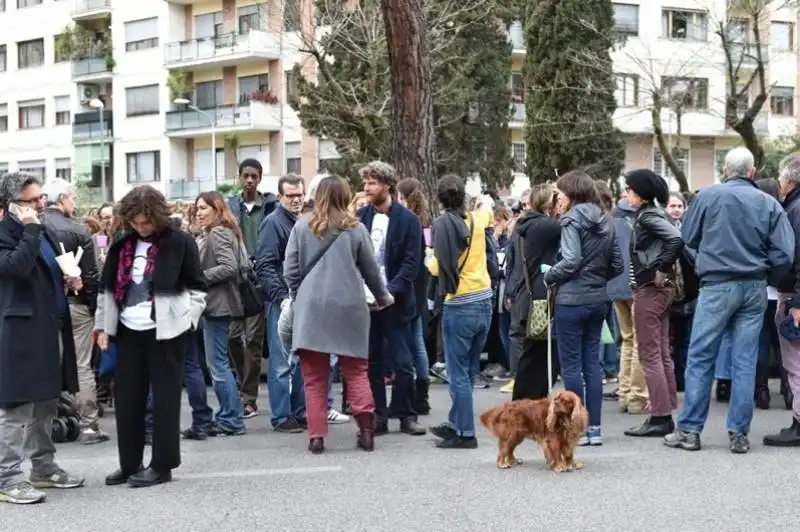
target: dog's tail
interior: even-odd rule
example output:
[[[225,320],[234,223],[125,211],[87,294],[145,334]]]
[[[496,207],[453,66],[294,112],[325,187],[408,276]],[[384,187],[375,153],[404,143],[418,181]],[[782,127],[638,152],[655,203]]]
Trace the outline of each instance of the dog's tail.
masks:
[[[489,431],[493,433],[493,428],[498,420],[501,416],[503,409],[503,405],[495,407],[485,411],[480,417],[480,421]]]

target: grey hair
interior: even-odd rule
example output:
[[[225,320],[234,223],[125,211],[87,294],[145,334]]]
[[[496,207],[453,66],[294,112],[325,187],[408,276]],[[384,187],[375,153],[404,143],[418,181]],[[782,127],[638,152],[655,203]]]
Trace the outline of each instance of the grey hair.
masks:
[[[793,154],[784,158],[779,165],[779,175],[780,179],[784,179],[790,182],[796,187],[800,182],[800,154]]]
[[[19,200],[23,190],[30,185],[41,185],[41,181],[39,177],[33,174],[25,172],[11,172],[5,174],[0,177],[0,207],[7,209],[9,203]]]
[[[394,167],[387,163],[380,161],[372,161],[358,171],[362,180],[368,177],[371,177],[384,184],[389,185],[393,192],[396,184],[396,172]]]
[[[726,156],[725,161],[725,180],[735,177],[750,177],[755,165],[752,153],[747,148],[741,147],[732,149]]]

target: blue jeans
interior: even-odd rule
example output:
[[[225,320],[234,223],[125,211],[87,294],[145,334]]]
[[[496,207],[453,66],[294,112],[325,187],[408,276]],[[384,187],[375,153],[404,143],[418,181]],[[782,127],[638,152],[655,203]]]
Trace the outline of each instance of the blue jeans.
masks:
[[[765,312],[764,319],[759,337],[759,351],[757,365],[757,373],[762,373],[766,374],[770,351],[772,344],[771,334],[774,327],[774,318],[777,301],[768,301],[768,306]],[[732,350],[733,335],[729,325],[722,339],[718,355],[715,366],[715,378],[731,380]]]
[[[423,327],[423,318],[420,316],[413,321],[413,327],[415,340],[414,363],[416,379],[425,381],[429,380],[429,364],[428,355],[425,342]]]
[[[619,326],[616,317],[616,313],[612,304],[609,304],[605,319],[613,336],[614,343],[602,345],[600,349],[601,365],[605,373],[610,374],[617,375],[619,371],[619,362],[620,358],[619,354],[618,345],[620,338]]]
[[[203,333],[206,352],[206,359],[212,382],[212,386],[217,397],[220,407],[215,416],[215,422],[217,426],[226,431],[238,431],[244,429],[243,407],[239,394],[238,387],[231,366],[228,348],[230,317],[206,317]]]
[[[270,408],[272,413],[271,426],[277,427],[292,417],[296,419],[305,419],[305,400],[302,374],[298,366],[296,357],[290,355],[285,348],[278,333],[278,319],[280,315],[280,303],[267,302],[267,331],[269,346],[268,371],[267,380]]]
[[[447,368],[449,382],[448,386],[452,404],[448,417],[448,424],[462,437],[475,437],[473,394],[475,378],[479,371],[480,356],[490,330],[492,315],[492,299],[487,299],[470,303],[457,305],[444,305],[442,315],[444,358]]]
[[[731,380],[731,396],[727,420],[727,428],[729,432],[748,434],[753,413],[755,377],[763,315],[767,305],[766,281],[731,281],[702,286],[700,290],[687,357],[686,384],[683,410],[678,418],[678,427],[685,431],[699,433],[703,430],[708,414],[716,360],[726,334],[730,334]]]
[[[207,401],[207,389],[199,357],[199,332],[195,331],[190,334],[187,340],[187,352],[185,358],[185,367],[184,384],[192,411],[192,427],[199,431],[209,431],[213,422],[213,411]]]
[[[582,398],[589,414],[589,426],[600,426],[603,397],[603,373],[599,354],[603,321],[606,317],[609,303],[599,303],[591,305],[578,306],[555,304],[554,322],[561,373],[565,388]]]

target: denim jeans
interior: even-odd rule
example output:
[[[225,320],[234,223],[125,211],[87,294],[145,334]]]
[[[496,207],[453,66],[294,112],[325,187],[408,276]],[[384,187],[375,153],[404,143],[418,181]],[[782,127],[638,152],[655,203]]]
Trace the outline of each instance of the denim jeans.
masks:
[[[305,419],[305,400],[302,373],[298,364],[297,357],[290,355],[283,344],[278,333],[278,319],[280,315],[280,303],[267,302],[267,334],[269,346],[268,371],[267,380],[270,408],[272,413],[271,426],[277,427],[292,417],[296,419]]]
[[[184,384],[192,411],[192,427],[199,431],[206,431],[210,429],[213,421],[213,412],[207,401],[207,389],[199,357],[199,332],[195,331],[190,334],[187,340],[187,350],[184,369]]]
[[[414,366],[417,380],[421,380],[425,381],[429,380],[429,360],[425,342],[423,326],[423,318],[420,316],[414,320],[413,325],[415,344]]]
[[[775,329],[775,313],[777,305],[777,300],[768,301],[767,309],[764,314],[764,319],[759,337],[759,349],[757,365],[757,374],[766,375],[768,369],[770,349],[777,343],[777,332]],[[729,327],[722,339],[715,367],[715,378],[731,380],[731,373],[732,355],[731,351],[732,343],[732,332]],[[775,348],[779,349],[779,345]]]
[[[244,427],[243,412],[243,407],[239,394],[238,386],[232,370],[228,349],[230,317],[206,317],[203,334],[206,352],[206,359],[214,390],[220,407],[215,416],[215,423],[222,429],[228,431],[238,431]]]
[[[619,327],[613,305],[609,304],[605,319],[613,336],[614,342],[610,344],[605,344],[601,346],[600,351],[601,365],[605,373],[610,374],[617,375],[619,371],[619,366],[620,358],[618,346],[620,339]]]
[[[449,382],[448,386],[452,404],[448,417],[448,424],[462,437],[475,437],[473,390],[475,378],[479,371],[480,355],[488,335],[492,317],[492,299],[486,299],[465,304],[445,304],[443,308],[443,338],[445,362],[447,367]]]
[[[578,306],[555,304],[554,323],[562,378],[566,390],[570,391],[582,398],[589,414],[589,426],[601,426],[601,411],[603,399],[603,374],[599,355],[602,325],[608,311],[608,303],[600,303],[591,305]]]
[[[759,339],[767,302],[766,281],[747,280],[709,284],[701,287],[692,329],[690,344],[687,356],[686,385],[683,410],[678,418],[678,426],[681,430],[697,433],[702,432],[708,415],[715,364],[724,337],[727,333],[730,338],[731,374],[732,386],[727,421],[728,432],[748,433],[753,414],[755,377],[759,348]]]

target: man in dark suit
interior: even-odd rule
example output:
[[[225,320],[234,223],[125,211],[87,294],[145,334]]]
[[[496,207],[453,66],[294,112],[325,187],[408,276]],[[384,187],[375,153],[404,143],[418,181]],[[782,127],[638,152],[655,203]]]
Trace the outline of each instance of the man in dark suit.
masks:
[[[64,277],[57,263],[57,242],[39,222],[44,198],[38,178],[30,174],[12,173],[0,176],[0,207],[4,214],[0,227],[0,320],[0,415],[0,502],[27,504],[44,501],[45,495],[39,488],[75,488],[83,485],[84,480],[70,475],[57,466],[54,460],[55,450],[51,436],[52,421],[57,415],[58,399],[62,390],[74,393],[78,391],[76,357],[65,290],[81,290],[81,277]],[[32,463],[30,482],[24,479],[21,465],[27,449]]]
[[[358,217],[370,232],[376,259],[389,291],[396,298],[393,307],[371,313],[369,367],[371,387],[376,406],[376,435],[388,433],[388,418],[399,418],[401,432],[413,435],[423,435],[427,430],[417,423],[417,414],[414,409],[414,374],[413,355],[415,347],[412,325],[417,315],[414,282],[422,265],[421,247],[422,231],[419,220],[411,211],[394,201],[396,178],[395,170],[390,164],[375,161],[360,170],[364,191],[370,204],[358,211]],[[394,376],[391,403],[387,406],[384,377],[391,372]],[[367,302],[372,305],[374,297],[367,291]]]

